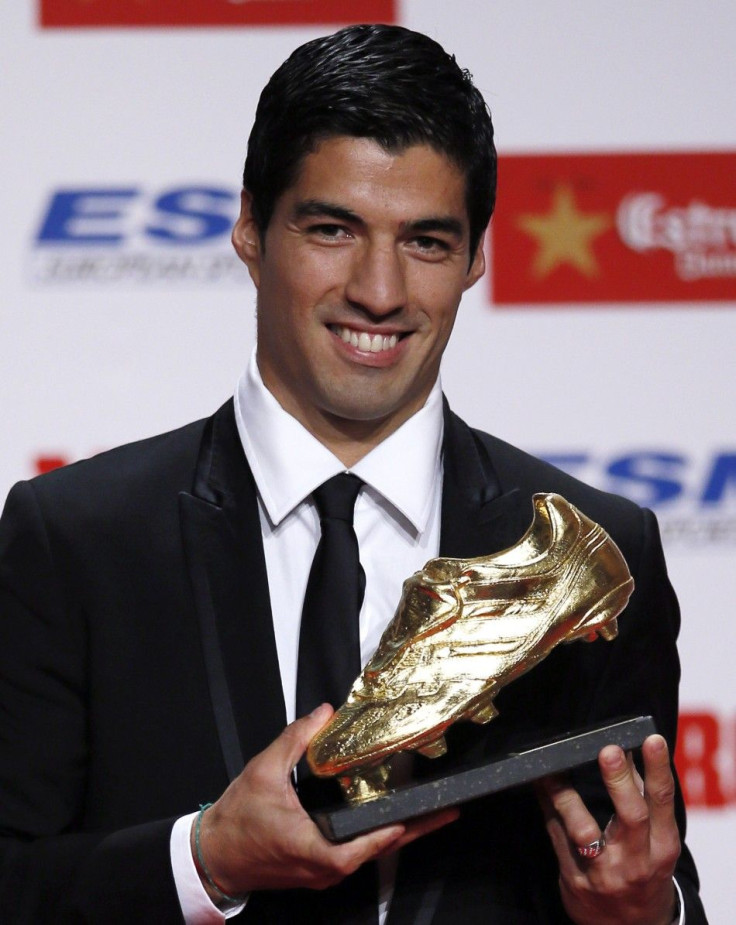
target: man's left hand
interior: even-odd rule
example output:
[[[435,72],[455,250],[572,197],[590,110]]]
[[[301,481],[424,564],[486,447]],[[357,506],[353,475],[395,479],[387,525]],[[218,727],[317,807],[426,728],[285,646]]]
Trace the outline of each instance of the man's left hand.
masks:
[[[615,808],[614,815],[603,833],[574,788],[559,779],[549,778],[542,783],[541,795],[548,831],[559,861],[561,895],[568,915],[579,925],[671,925],[676,909],[675,889],[672,877],[680,851],[680,840],[674,812],[675,788],[666,741],[660,735],[651,735],[642,746],[645,776],[643,782],[633,763],[618,746],[606,746],[599,755],[600,771]],[[577,849],[598,841],[603,836],[606,845],[596,857],[582,857]]]

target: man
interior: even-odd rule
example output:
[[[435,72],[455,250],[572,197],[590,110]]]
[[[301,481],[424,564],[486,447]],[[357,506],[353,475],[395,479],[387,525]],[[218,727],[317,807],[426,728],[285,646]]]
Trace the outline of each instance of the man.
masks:
[[[216,922],[228,915],[255,922],[350,922],[367,910],[392,923],[704,923],[694,865],[683,843],[684,811],[669,761],[675,733],[678,617],[653,518],[630,503],[596,491],[495,439],[470,429],[442,403],[438,370],[463,292],[484,273],[483,234],[493,207],[495,155],[490,115],[469,77],[433,40],[393,26],[352,27],[299,48],[274,75],[261,98],[246,160],[242,208],[232,239],[258,291],[257,349],[234,398],[209,419],[15,487],[0,525],[0,601],[2,908],[12,922]],[[613,533],[637,581],[616,642],[561,648],[496,698],[501,715],[486,728],[461,724],[451,732],[447,758],[414,766],[418,775],[571,728],[625,714],[652,713],[662,734],[645,742],[642,775],[616,746],[602,750],[599,775],[586,769],[574,782],[548,781],[538,794],[519,790],[454,811],[379,830],[341,846],[327,843],[298,803],[291,772],[332,710],[324,704],[297,718],[300,613],[321,529],[314,499],[320,485],[346,469],[361,478],[354,525],[366,581],[360,620],[361,659],[367,660],[394,610],[402,579],[434,555],[484,555],[516,542],[530,521],[532,492],[556,490]],[[363,894],[363,873],[372,859],[381,860],[381,894]],[[577,850],[604,838],[608,844],[595,858],[583,859]]]

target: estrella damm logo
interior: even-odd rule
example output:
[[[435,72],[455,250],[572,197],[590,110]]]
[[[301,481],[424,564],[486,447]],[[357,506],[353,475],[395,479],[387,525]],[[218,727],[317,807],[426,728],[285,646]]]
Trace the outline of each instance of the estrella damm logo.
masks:
[[[627,303],[725,301],[736,302],[736,152],[552,155],[505,156],[500,161],[499,207],[492,224],[493,301],[500,305],[534,305],[552,303]]]

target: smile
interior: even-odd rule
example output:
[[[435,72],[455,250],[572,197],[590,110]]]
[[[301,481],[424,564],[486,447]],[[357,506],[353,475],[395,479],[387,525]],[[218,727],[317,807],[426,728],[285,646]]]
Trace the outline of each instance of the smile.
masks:
[[[330,329],[344,342],[363,352],[378,353],[395,348],[399,338],[396,334],[387,335],[377,334],[372,335],[364,331],[360,332],[344,326],[330,325]]]

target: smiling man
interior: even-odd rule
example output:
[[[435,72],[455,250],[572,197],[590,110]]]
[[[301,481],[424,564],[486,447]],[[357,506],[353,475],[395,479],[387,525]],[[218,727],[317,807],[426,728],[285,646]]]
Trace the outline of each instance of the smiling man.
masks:
[[[484,273],[483,236],[494,206],[496,162],[490,113],[467,73],[435,41],[396,26],[359,26],[307,43],[278,68],[262,95],[248,146],[241,211],[232,239],[257,288],[257,346],[231,400],[211,418],[24,483],[12,490],[0,526],[0,907],[7,922],[277,923],[487,925],[554,923],[658,925],[705,923],[694,864],[684,843],[684,807],[671,763],[677,720],[677,605],[667,577],[654,517],[625,500],[605,495],[461,421],[443,400],[438,372],[462,296]],[[434,556],[484,556],[515,543],[529,524],[534,492],[557,491],[609,531],[637,581],[616,640],[603,645],[561,647],[497,698],[501,715],[486,727],[460,723],[449,732],[447,756],[403,768],[416,777],[623,714],[652,714],[662,734],[646,740],[640,769],[614,745],[572,780],[550,780],[536,793],[522,789],[333,845],[324,839],[296,797],[310,788],[301,757],[376,646],[394,611],[404,579]]]

